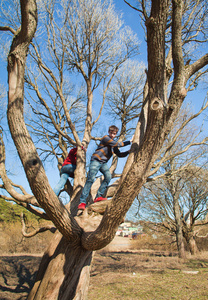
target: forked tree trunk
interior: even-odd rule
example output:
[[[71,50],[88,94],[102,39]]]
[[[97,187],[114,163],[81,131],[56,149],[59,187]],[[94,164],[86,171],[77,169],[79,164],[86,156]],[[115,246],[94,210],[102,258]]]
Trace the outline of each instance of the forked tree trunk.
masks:
[[[54,238],[52,239],[50,247],[46,251],[42,259],[36,279],[35,283],[28,297],[28,300],[32,300],[45,299],[49,300],[62,299],[75,299],[77,300],[86,299],[88,291],[90,275],[90,266],[92,258],[92,252],[85,250],[79,245],[71,245],[60,233],[56,233]]]
[[[79,243],[72,243],[65,239],[60,232],[56,231],[49,246],[45,252],[41,261],[38,272],[36,276],[34,285],[28,296],[28,300],[36,300],[43,299],[47,300],[66,299],[82,300],[87,299],[90,276],[90,268],[93,252],[83,249],[79,240]],[[83,214],[75,217],[80,226],[87,231],[93,231],[99,224],[107,205],[111,204],[111,201],[104,201],[101,203],[93,204],[87,208]]]

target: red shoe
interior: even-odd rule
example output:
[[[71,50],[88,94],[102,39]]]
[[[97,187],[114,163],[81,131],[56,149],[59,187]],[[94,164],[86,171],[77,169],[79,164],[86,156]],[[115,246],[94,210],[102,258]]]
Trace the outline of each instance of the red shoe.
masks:
[[[78,210],[85,210],[86,204],[84,203],[80,203],[78,206]]]
[[[107,198],[99,197],[97,197],[94,201],[94,203],[101,201],[107,200]]]

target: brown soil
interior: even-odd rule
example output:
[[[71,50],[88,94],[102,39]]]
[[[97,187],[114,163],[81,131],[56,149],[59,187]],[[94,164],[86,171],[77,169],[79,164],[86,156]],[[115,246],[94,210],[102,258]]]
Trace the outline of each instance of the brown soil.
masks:
[[[20,254],[18,255],[0,256],[0,300],[13,300],[22,299],[20,300],[26,299],[29,292],[33,285],[38,266],[40,262],[41,258],[40,256],[26,255]]]

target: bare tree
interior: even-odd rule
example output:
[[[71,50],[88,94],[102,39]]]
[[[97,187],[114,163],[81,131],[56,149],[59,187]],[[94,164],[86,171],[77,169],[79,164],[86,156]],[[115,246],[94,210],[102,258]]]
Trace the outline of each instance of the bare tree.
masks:
[[[186,241],[191,254],[195,254],[198,250],[195,238],[198,232],[197,228],[207,224],[205,217],[207,213],[208,192],[207,187],[207,169],[193,165],[188,167],[183,171],[176,173],[174,169],[172,170],[174,175],[169,172],[169,176],[166,176],[162,179],[148,185],[145,193],[139,196],[141,202],[143,197],[145,198],[142,205],[144,208],[144,212],[147,218],[152,215],[154,220],[153,224],[157,223],[157,228],[162,232],[177,238],[176,239],[179,257],[184,258],[185,256],[185,251],[184,240]],[[172,162],[171,166],[173,167],[174,163]]]
[[[115,12],[112,3],[108,1],[90,1],[86,5],[85,1],[73,2],[69,6],[67,1],[56,2],[40,1],[39,28],[35,38],[29,50],[27,67],[25,78],[27,84],[26,95],[27,103],[25,117],[28,124],[28,128],[32,136],[42,161],[50,156],[57,157],[59,169],[68,153],[67,148],[71,145],[88,145],[91,139],[100,139],[92,137],[92,130],[100,118],[104,105],[106,93],[115,74],[126,60],[138,53],[138,42],[129,28],[123,26],[122,22]],[[79,170],[79,182],[75,175],[74,188],[78,192],[77,186],[82,186],[85,180],[85,156],[81,157],[77,165]],[[96,89],[102,85],[103,93],[101,101],[93,96]],[[67,192],[72,196],[72,187],[68,180],[67,185]],[[7,11],[2,9],[4,18],[8,18]],[[74,80],[76,75],[76,87]],[[11,23],[15,24],[15,20]]]
[[[113,239],[118,226],[145,182],[162,146],[164,141],[176,118],[187,92],[186,85],[194,76],[208,64],[208,55],[206,54],[196,59],[190,64],[185,66],[183,55],[182,31],[183,1],[175,0],[170,3],[164,0],[150,1],[150,9],[148,13],[143,6],[143,13],[146,20],[148,57],[147,83],[145,88],[142,111],[136,128],[132,150],[126,164],[118,186],[111,200],[107,202],[104,214],[98,226],[93,228],[92,223],[93,215],[87,215],[96,206],[100,206],[104,204],[92,204],[81,217],[75,217],[76,213],[74,207],[63,206],[54,193],[48,182],[40,159],[25,124],[23,115],[24,83],[24,71],[27,51],[35,32],[37,24],[36,0],[21,0],[21,27],[14,36],[8,58],[8,70],[9,90],[7,116],[11,134],[25,170],[28,181],[35,198],[44,210],[48,218],[52,220],[58,231],[42,260],[35,284],[28,299],[84,299],[87,291],[89,279],[89,269],[92,252],[105,246]],[[167,27],[171,28],[171,37],[170,41],[172,50],[170,55],[173,60],[172,70],[173,76],[169,94],[167,96],[167,88],[170,77],[167,73],[167,67],[165,51],[165,39]],[[78,148],[78,165],[75,175],[73,199],[77,198],[83,184],[78,178],[83,178],[83,172],[80,174],[79,163],[82,160],[79,139],[73,131]],[[91,128],[92,115],[89,109],[85,124]],[[169,23],[169,11],[173,12]],[[85,81],[90,83],[88,76]]]
[[[112,119],[118,119],[121,124],[121,131],[120,135],[124,136],[127,135],[132,134],[132,130],[135,130],[135,126],[140,114],[142,104],[143,94],[143,89],[145,81],[145,66],[137,61],[132,60],[128,60],[117,73],[108,91],[106,96],[108,103],[109,108],[107,111],[108,115],[112,117]]]
[[[83,141],[87,146],[91,138],[91,134],[92,128],[98,121],[102,112],[105,99],[105,95],[111,81],[122,64],[129,58],[138,53],[138,44],[134,35],[127,27],[122,27],[122,22],[115,13],[113,5],[108,1],[90,1],[87,3],[80,1],[72,1],[69,6],[68,1],[61,1],[57,7],[54,1],[45,3],[44,10],[49,21],[45,20],[43,24],[47,31],[47,53],[38,37],[32,45],[30,53],[33,63],[35,60],[36,70],[28,68],[27,78],[28,84],[33,87],[38,97],[40,106],[38,113],[43,109],[51,120],[49,110],[51,106],[47,105],[51,97],[52,107],[57,109],[57,120],[53,119],[59,124],[66,123],[65,127],[58,131],[62,138],[73,144],[78,143],[77,140],[81,129],[84,133]],[[93,98],[95,90],[102,85],[102,90],[103,98],[101,102]],[[98,107],[96,113],[92,108],[93,105]],[[48,100],[43,103],[43,98],[46,98],[45,92]],[[73,88],[76,82],[76,90],[74,93]],[[78,119],[81,124],[79,127],[77,124]],[[77,88],[81,86],[81,93]],[[40,73],[40,79],[36,75]],[[40,82],[45,84],[41,86]],[[79,110],[79,116],[76,115]]]
[[[198,166],[194,166],[186,170],[188,180],[185,183],[185,189],[184,187],[185,192],[183,196],[183,200],[186,205],[184,209],[185,213],[183,220],[183,235],[188,245],[191,254],[195,254],[198,250],[196,242],[196,237],[198,233],[198,228],[208,224],[206,220],[206,216],[208,212],[208,201],[207,178],[207,169],[196,167]]]
[[[203,137],[201,129],[196,126],[193,122],[193,117],[197,115],[190,115],[186,106],[181,112],[175,123],[175,126],[167,137],[161,150],[160,155],[152,170],[151,175],[144,186],[145,187],[138,197],[139,201],[141,205],[139,214],[142,215],[142,211],[148,220],[152,217],[153,224],[157,223],[159,228],[165,229],[165,233],[169,233],[176,237],[178,252],[180,257],[185,257],[184,238],[185,238],[192,254],[194,253],[193,249],[197,247],[194,244],[194,228],[198,219],[205,215],[207,210],[206,206],[207,196],[206,180],[207,146],[207,138]],[[198,182],[204,182],[199,185]],[[195,186],[194,182],[198,183]],[[158,170],[158,164],[160,167]]]

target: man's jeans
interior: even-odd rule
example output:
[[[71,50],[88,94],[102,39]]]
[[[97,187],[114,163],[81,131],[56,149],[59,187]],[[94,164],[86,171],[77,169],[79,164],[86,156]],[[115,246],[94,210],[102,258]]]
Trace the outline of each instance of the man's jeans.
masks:
[[[56,185],[54,189],[53,189],[56,195],[58,196],[60,192],[64,187],[65,183],[66,184],[68,177],[74,177],[74,172],[76,168],[76,165],[68,164],[66,165],[65,165],[61,168],[60,175],[60,179],[58,183]]]
[[[98,190],[96,197],[96,198],[102,196],[104,193],[111,179],[111,174],[109,170],[109,168],[106,162],[100,162],[96,160],[94,160],[90,162],[89,170],[87,179],[80,198],[80,203],[86,203],[87,198],[90,192],[91,187],[98,172],[99,171],[104,175],[104,179],[101,184],[101,185]]]

